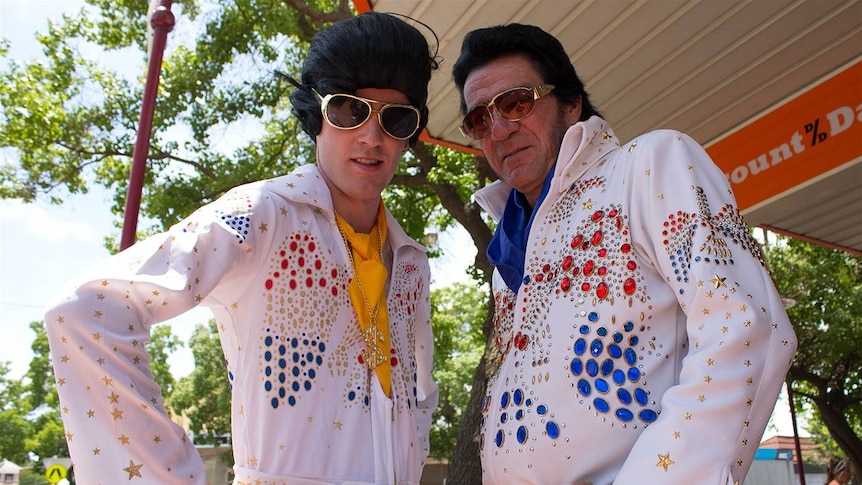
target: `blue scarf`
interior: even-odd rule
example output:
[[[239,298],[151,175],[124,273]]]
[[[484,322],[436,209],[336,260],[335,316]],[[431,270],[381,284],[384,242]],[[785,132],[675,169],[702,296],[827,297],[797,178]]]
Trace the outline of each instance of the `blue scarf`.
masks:
[[[510,193],[504,212],[490,243],[486,253],[490,263],[494,265],[507,285],[513,292],[517,293],[524,278],[525,252],[535,212],[523,194],[513,189]],[[541,192],[536,202],[536,207],[541,205],[549,190],[555,171],[552,167],[545,180]]]

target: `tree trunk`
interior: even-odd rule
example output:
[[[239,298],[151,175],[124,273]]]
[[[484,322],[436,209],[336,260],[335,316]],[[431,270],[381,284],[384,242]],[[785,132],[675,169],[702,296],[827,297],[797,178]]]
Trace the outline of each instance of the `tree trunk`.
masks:
[[[819,399],[813,399],[814,402],[820,412],[821,417],[829,432],[832,437],[841,449],[846,454],[852,465],[854,476],[859,477],[862,473],[862,437],[855,434],[853,429],[847,419],[847,415],[842,410],[830,405],[825,400]]]

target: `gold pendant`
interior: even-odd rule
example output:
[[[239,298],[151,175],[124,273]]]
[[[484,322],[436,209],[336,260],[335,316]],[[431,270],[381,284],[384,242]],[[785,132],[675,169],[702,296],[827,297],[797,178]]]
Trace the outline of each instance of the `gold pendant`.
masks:
[[[367,348],[361,352],[363,359],[370,369],[374,369],[386,360],[386,357],[384,353],[379,347],[377,342],[385,342],[384,334],[373,325],[372,325],[362,331],[362,336]]]

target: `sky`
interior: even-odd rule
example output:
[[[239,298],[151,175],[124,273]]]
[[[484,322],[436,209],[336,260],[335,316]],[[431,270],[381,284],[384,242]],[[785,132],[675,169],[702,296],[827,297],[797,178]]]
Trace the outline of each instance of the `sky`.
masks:
[[[32,356],[30,348],[34,335],[29,326],[30,322],[43,320],[46,306],[68,280],[109,255],[102,242],[106,235],[120,236],[108,209],[112,203],[110,193],[105,189],[94,187],[88,194],[65,196],[62,206],[53,205],[43,200],[28,204],[0,199],[0,361],[11,361],[11,378],[19,378],[25,373]],[[11,42],[10,59],[30,60],[41,56],[41,47],[35,40],[35,33],[47,30],[48,18],[59,19],[63,13],[77,12],[84,3],[76,0],[0,0],[0,36]],[[473,260],[475,251],[465,231],[461,229],[440,235],[440,245],[446,254],[431,263],[436,285],[445,285],[455,281],[468,281],[464,270]],[[186,343],[196,324],[205,324],[212,314],[208,309],[199,308],[167,322],[178,337]],[[793,435],[786,397],[783,391],[774,411],[771,428],[763,436],[769,437],[775,434]],[[177,377],[186,375],[194,368],[190,350],[182,348],[168,358],[172,371]],[[0,163],[7,163],[9,155],[0,151]],[[801,428],[799,434],[808,435]],[[142,62],[138,68],[146,69]]]

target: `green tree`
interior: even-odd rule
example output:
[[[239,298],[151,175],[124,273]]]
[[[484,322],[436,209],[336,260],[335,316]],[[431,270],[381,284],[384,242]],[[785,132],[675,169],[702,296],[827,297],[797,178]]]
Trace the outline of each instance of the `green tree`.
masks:
[[[198,444],[206,443],[216,445],[223,444],[224,438],[229,435],[231,410],[230,399],[230,383],[224,357],[216,327],[216,321],[211,319],[208,325],[199,324],[195,327],[189,343],[194,359],[194,369],[190,375],[182,378],[177,383],[168,405],[172,412],[189,420],[189,428]]]
[[[25,417],[32,423],[32,429],[24,443],[24,449],[41,457],[68,456],[68,449],[60,416],[59,398],[57,393],[45,324],[41,321],[35,321],[30,323],[30,329],[34,332],[35,336],[31,344],[32,358],[24,378],[24,391],[19,398],[27,413]],[[41,462],[36,467],[41,470]]]
[[[0,458],[4,458],[19,464],[24,464],[27,457],[27,450],[25,446],[25,440],[32,432],[33,424],[25,419],[26,411],[18,397],[23,393],[21,380],[11,378],[9,374],[11,370],[9,362],[0,362],[0,429],[4,430],[0,434]]]
[[[766,253],[771,272],[780,293],[794,303],[787,311],[794,326],[799,342],[797,354],[788,375],[797,407],[810,410],[813,429],[821,431],[812,435],[824,439],[823,426],[837,445],[853,463],[856,470],[862,470],[862,258],[840,251],[794,239],[782,239],[768,247]]]
[[[149,148],[140,215],[152,224],[142,232],[165,228],[238,184],[283,174],[314,157],[313,145],[290,114],[287,97],[289,86],[272,76],[274,68],[296,75],[309,39],[323,26],[354,14],[349,0],[246,0],[231,2],[200,2],[185,0],[172,3],[176,24],[168,38]],[[24,200],[47,199],[61,204],[65,193],[83,193],[96,184],[114,192],[113,212],[118,217],[123,213],[142,97],[147,45],[147,3],[136,0],[88,0],[85,9],[50,25],[38,38],[43,47],[44,59],[31,61],[10,60],[0,72],[0,145],[15,162],[0,166],[0,197]],[[492,235],[488,222],[469,195],[494,178],[476,157],[421,143],[407,153],[385,197],[387,205],[412,237],[421,241],[427,232],[441,232],[457,222],[468,231],[478,249],[473,276],[485,283],[490,273],[484,250]],[[459,442],[465,443],[452,458],[452,471],[464,470],[465,482],[480,482],[477,446],[478,420],[465,414]],[[139,59],[140,75],[125,75],[81,55],[82,44],[122,53],[125,59]],[[484,364],[480,363],[475,374],[470,407],[484,395]],[[6,58],[8,42],[0,42],[0,56]]]
[[[449,458],[455,451],[459,429],[471,390],[474,371],[481,359],[484,347],[484,338],[481,331],[481,325],[489,313],[487,290],[477,286],[458,283],[449,287],[433,290],[431,294],[432,310],[432,324],[435,348],[433,376],[440,388],[440,396],[438,406],[433,416],[430,438],[431,456],[437,458]]]
[[[169,400],[173,392],[176,381],[171,371],[168,361],[168,356],[183,345],[179,338],[172,333],[172,329],[170,325],[164,324],[153,327],[151,331],[151,338],[145,345],[151,359],[149,367],[153,373],[156,383],[160,386],[162,394],[164,400]]]

